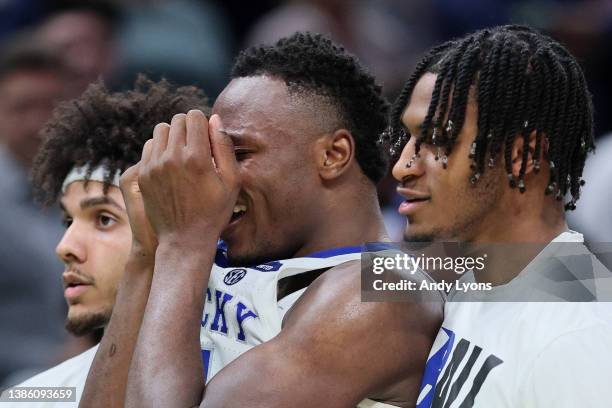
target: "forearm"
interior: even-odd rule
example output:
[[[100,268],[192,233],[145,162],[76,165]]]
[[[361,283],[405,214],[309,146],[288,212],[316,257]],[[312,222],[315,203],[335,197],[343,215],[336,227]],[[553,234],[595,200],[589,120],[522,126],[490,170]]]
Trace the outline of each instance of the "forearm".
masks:
[[[204,388],[203,373],[200,346],[200,330],[204,296],[213,262],[216,246],[216,240],[209,239],[209,243],[201,243],[207,239],[202,237],[196,249],[177,244],[160,244],[157,250],[153,282],[129,375],[126,403],[127,407],[144,406],[181,407],[199,405]]]
[[[151,285],[153,264],[142,259],[141,255],[135,251],[130,257],[119,287],[111,319],[108,324],[88,375],[80,405],[86,407],[98,407],[123,406],[125,395],[130,364],[136,343]]]

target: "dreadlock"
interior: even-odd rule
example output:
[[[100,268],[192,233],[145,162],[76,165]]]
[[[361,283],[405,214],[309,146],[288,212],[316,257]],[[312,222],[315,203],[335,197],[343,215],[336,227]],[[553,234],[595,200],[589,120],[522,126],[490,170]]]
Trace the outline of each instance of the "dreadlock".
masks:
[[[155,83],[141,74],[136,81],[134,89],[124,92],[111,93],[101,81],[90,85],[80,98],[62,104],[55,110],[53,118],[48,122],[42,132],[44,141],[35,159],[31,173],[36,200],[46,205],[52,204],[58,197],[63,181],[71,169],[76,166],[89,165],[87,180],[91,175],[92,169],[102,163],[107,169],[103,192],[107,193],[112,178],[118,169],[122,171],[139,161],[142,149],[146,141],[151,138],[154,127],[159,123],[170,121],[174,114],[186,112],[191,109],[199,109],[209,114],[208,101],[202,90],[192,86],[176,88],[164,79]]]
[[[582,70],[572,55],[556,41],[528,27],[509,25],[479,31],[458,40],[449,41],[434,48],[420,61],[395,102],[391,114],[391,127],[381,136],[381,141],[390,144],[392,155],[397,156],[409,138],[401,124],[401,116],[419,79],[426,73],[437,74],[430,106],[415,144],[413,160],[418,156],[421,143],[429,143],[437,148],[436,161],[441,157],[444,168],[464,122],[470,89],[475,88],[478,107],[478,133],[470,149],[473,174],[470,182],[476,183],[487,167],[492,168],[499,156],[503,155],[510,187],[524,192],[526,188],[524,179],[527,165],[528,149],[524,149],[518,179],[512,175],[511,153],[515,139],[521,136],[527,146],[531,134],[535,131],[536,141],[533,158],[534,172],[538,172],[540,168],[539,158],[542,150],[550,168],[550,177],[545,193],[554,195],[560,201],[568,192],[573,197],[565,206],[566,210],[573,210],[580,195],[580,186],[585,185],[581,177],[587,154],[594,150],[593,131],[593,112],[591,99]]]

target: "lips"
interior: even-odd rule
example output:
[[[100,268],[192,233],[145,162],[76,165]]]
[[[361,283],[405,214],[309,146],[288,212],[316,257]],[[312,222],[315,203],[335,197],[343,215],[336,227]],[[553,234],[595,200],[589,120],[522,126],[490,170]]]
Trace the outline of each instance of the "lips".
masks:
[[[63,281],[63,285],[65,289],[64,294],[65,298],[68,299],[74,298],[79,296],[89,289],[89,287],[93,284],[92,280],[86,278],[81,275],[71,271],[67,271],[62,275]]]
[[[431,196],[423,192],[407,188],[402,187],[398,187],[397,192],[401,195],[407,199],[398,206],[398,212],[402,215],[410,215],[430,202]]]
[[[232,232],[244,217],[247,213],[249,211],[249,207],[246,202],[239,197],[239,198],[235,205],[234,205],[232,214],[230,220],[228,224],[224,230],[221,235],[222,239],[227,239],[228,234]]]

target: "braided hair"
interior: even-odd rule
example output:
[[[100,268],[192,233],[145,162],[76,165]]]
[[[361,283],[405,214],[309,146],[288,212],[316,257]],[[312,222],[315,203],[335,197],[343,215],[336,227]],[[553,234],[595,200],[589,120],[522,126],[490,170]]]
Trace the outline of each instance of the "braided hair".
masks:
[[[559,202],[569,192],[572,197],[564,209],[573,210],[580,195],[580,187],[585,184],[581,177],[587,154],[594,150],[593,131],[593,111],[591,99],[582,70],[573,56],[561,45],[551,38],[525,26],[507,25],[478,31],[461,39],[446,42],[432,49],[418,64],[414,72],[405,85],[393,107],[390,120],[391,126],[380,139],[389,146],[393,155],[397,156],[409,138],[401,124],[401,116],[419,79],[426,73],[437,74],[430,106],[415,144],[415,158],[423,141],[437,147],[436,159],[441,159],[444,168],[464,123],[470,88],[474,86],[478,110],[478,132],[470,150],[473,174],[471,180],[475,184],[488,166],[493,167],[502,154],[510,187],[525,191],[525,175],[529,150],[524,148],[518,180],[512,174],[511,152],[516,138],[521,136],[527,146],[531,134],[535,131],[536,140],[533,158],[534,173],[540,170],[539,160],[542,150],[550,168],[549,182],[544,193],[553,194]]]

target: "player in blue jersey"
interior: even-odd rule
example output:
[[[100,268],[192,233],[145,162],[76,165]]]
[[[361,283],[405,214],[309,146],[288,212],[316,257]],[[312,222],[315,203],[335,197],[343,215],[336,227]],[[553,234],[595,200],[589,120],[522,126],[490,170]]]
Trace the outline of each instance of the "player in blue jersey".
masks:
[[[83,401],[86,406],[116,406],[124,403],[122,390],[127,380],[126,406],[337,407],[360,406],[414,406],[426,357],[441,319],[441,303],[361,303],[359,262],[353,261],[329,268],[312,281],[284,315],[275,308],[252,310],[261,319],[277,319],[278,332],[238,356],[204,384],[200,344],[201,325],[219,330],[227,323],[227,303],[240,299],[233,307],[242,320],[245,339],[258,334],[254,317],[247,318],[246,301],[259,297],[255,287],[235,289],[255,273],[266,274],[276,260],[315,259],[321,252],[386,239],[376,193],[376,183],[386,171],[386,161],[377,139],[386,126],[386,105],[374,80],[344,49],[319,35],[295,34],[271,46],[253,47],[240,54],[232,72],[232,79],[216,101],[210,121],[197,110],[174,117],[171,124],[159,124],[144,149],[141,161],[124,176],[125,195],[134,207],[141,202],[141,212],[130,219],[135,227],[134,251],[125,273],[132,280],[130,289],[119,293],[113,316],[90,372]],[[220,277],[211,269],[219,236],[228,244],[228,261],[233,265],[263,266],[261,271],[246,267]],[[226,312],[201,318],[210,301]],[[146,311],[134,310],[132,304],[146,301]],[[132,359],[129,380],[126,363]]]

